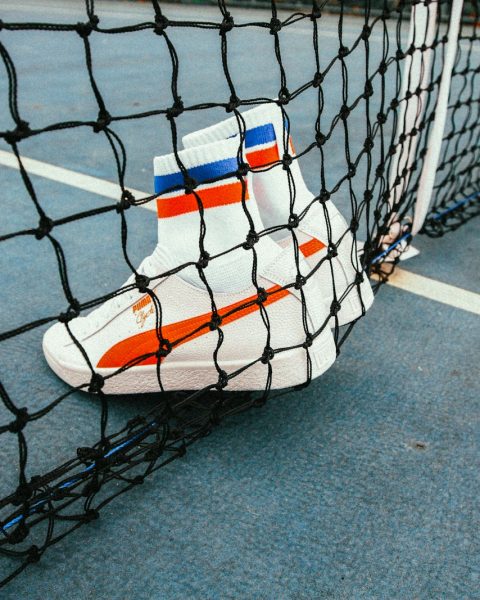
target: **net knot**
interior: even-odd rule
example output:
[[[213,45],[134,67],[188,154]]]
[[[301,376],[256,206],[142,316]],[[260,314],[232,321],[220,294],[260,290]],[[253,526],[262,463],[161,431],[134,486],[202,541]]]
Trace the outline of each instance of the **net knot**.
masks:
[[[127,209],[134,204],[135,200],[135,198],[131,192],[127,190],[123,190],[122,193],[120,201],[117,204],[116,209],[117,213],[119,213]]]
[[[317,19],[321,18],[322,15],[320,7],[318,6],[316,2],[315,2],[314,6],[310,15],[310,20],[314,21]]]
[[[40,240],[44,237],[49,234],[53,227],[53,221],[46,216],[42,215],[39,221],[39,225],[35,233],[35,239]]]
[[[319,132],[318,132],[315,137],[316,143],[319,148],[324,145],[327,140],[327,138],[323,133]]]
[[[280,105],[288,104],[290,100],[291,96],[289,90],[285,86],[280,89],[278,96],[277,103]]]
[[[203,269],[207,267],[209,263],[210,257],[209,253],[205,251],[203,251],[200,256],[198,261],[197,262],[197,268],[199,269]]]
[[[216,385],[217,390],[221,390],[227,386],[228,384],[228,377],[227,373],[223,370],[219,370],[218,377],[218,381]]]
[[[25,121],[19,121],[16,128],[13,130],[5,132],[4,137],[5,141],[9,144],[12,145],[18,142],[27,137],[32,133],[29,127],[29,123]]]
[[[158,15],[155,20],[154,33],[158,35],[163,35],[164,31],[168,26],[169,25],[169,21],[167,17],[163,15]]]
[[[277,18],[273,17],[270,21],[270,34],[273,35],[277,34],[282,28],[282,22]]]
[[[380,75],[384,75],[387,71],[387,65],[385,61],[382,61],[379,66],[378,68],[378,72]]]
[[[251,231],[247,234],[246,239],[246,241],[243,246],[246,250],[252,249],[254,246],[259,240],[259,236],[255,231]]]
[[[163,358],[164,358],[170,354],[172,350],[172,345],[171,343],[168,339],[164,338],[161,341],[159,348],[156,353],[156,356],[159,361]]]
[[[348,55],[350,51],[348,47],[341,45],[343,46],[340,46],[338,53],[339,58],[344,58]]]
[[[292,164],[293,160],[292,156],[287,152],[286,154],[285,152],[282,158],[283,169],[286,170]]]
[[[303,344],[303,348],[306,349],[312,346],[313,342],[313,337],[311,334],[307,334],[306,337],[305,341]]]
[[[39,562],[41,557],[41,553],[39,549],[36,545],[32,545],[28,550],[27,561],[31,564],[37,563]],[[28,528],[27,531],[28,533]]]
[[[32,496],[33,492],[31,486],[26,483],[20,484],[15,491],[14,500],[11,502],[16,505],[20,505],[24,503],[29,500]]]
[[[370,37],[372,30],[370,29],[372,28],[367,25],[364,25],[362,30],[361,39],[365,41]]]
[[[368,80],[365,84],[364,91],[364,98],[368,98],[374,95],[372,94],[374,93],[372,83],[369,81]]]
[[[352,178],[355,177],[356,173],[356,168],[355,164],[351,163],[349,164],[348,173],[348,178]]]
[[[352,217],[350,224],[350,230],[352,233],[356,233],[359,227],[359,223],[357,219],[353,218]]]
[[[346,105],[343,105],[340,110],[339,113],[339,115],[342,120],[346,120],[349,116],[351,111],[350,112],[350,108]]]
[[[240,106],[240,100],[237,96],[233,95],[231,95],[229,103],[225,106],[227,113],[232,112]]]
[[[80,313],[80,304],[77,299],[73,299],[71,303],[66,312],[62,313],[58,316],[58,321],[65,324],[77,317]]]
[[[100,515],[98,511],[95,509],[90,508],[86,510],[85,514],[83,515],[83,519],[84,523],[90,523],[90,522],[98,519]]]
[[[357,272],[355,279],[355,283],[356,285],[360,285],[364,281],[364,277],[362,272]]]
[[[237,174],[238,178],[242,179],[242,178],[246,177],[246,176],[250,170],[250,166],[246,163],[243,162],[238,164]]]
[[[341,308],[341,304],[336,300],[333,300],[331,304],[330,311],[331,316],[335,316],[339,312]]]
[[[370,201],[373,197],[373,192],[371,190],[367,189],[364,193],[364,198],[366,201]]]
[[[307,282],[307,280],[304,276],[300,275],[297,275],[296,278],[294,286],[296,290],[300,290]]]
[[[232,30],[234,26],[234,20],[230,13],[227,12],[225,15],[223,20],[219,27],[219,35],[223,35]]]
[[[180,97],[178,97],[175,101],[173,105],[168,110],[167,108],[166,115],[168,120],[172,120],[180,115],[184,112],[184,105]]]
[[[265,346],[261,359],[262,364],[266,364],[268,363],[274,358],[275,354],[274,350],[269,346]]]
[[[89,386],[88,391],[93,394],[97,394],[101,392],[102,388],[104,387],[105,381],[103,377],[99,374],[98,373],[94,373],[91,378]]]
[[[262,304],[267,301],[268,297],[268,295],[265,289],[260,287],[259,286],[257,293],[257,304],[261,305]]]
[[[8,430],[12,433],[19,433],[23,430],[27,423],[29,419],[28,412],[28,408],[24,407],[19,409],[16,415],[16,419],[8,425]]]
[[[212,331],[216,330],[221,326],[222,320],[221,316],[216,312],[212,314],[211,320],[209,324],[209,329]]]
[[[371,137],[367,137],[364,142],[364,149],[368,152],[372,150],[374,146],[374,142],[372,138]]]
[[[112,120],[112,119],[109,113],[105,111],[100,111],[98,115],[97,120],[93,125],[93,132],[98,133],[107,128],[110,124]]]
[[[324,189],[324,190],[321,191],[319,198],[319,202],[322,204],[324,204],[330,199],[331,195],[328,191]]]
[[[332,242],[331,241],[328,245],[328,252],[327,254],[328,258],[333,258],[337,256],[338,254],[337,246]]]
[[[137,273],[135,277],[135,283],[137,288],[140,293],[145,293],[147,290],[150,283],[150,278],[145,275]]]
[[[78,22],[76,26],[76,30],[78,34],[81,38],[86,39],[91,33],[95,25],[91,22],[87,22],[83,23],[82,22]]]
[[[381,125],[385,124],[387,120],[387,116],[383,113],[378,113],[377,116],[377,122]]]
[[[290,230],[294,229],[298,227],[300,223],[300,220],[298,215],[294,213],[293,213],[289,215],[288,223],[288,227]]]
[[[324,79],[324,75],[322,73],[318,72],[316,72],[312,81],[312,84],[314,88],[316,88],[320,86]]]

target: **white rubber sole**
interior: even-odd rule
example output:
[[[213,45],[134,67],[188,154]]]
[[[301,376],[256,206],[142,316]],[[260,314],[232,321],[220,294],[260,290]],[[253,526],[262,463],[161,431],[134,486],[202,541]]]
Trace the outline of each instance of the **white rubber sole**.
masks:
[[[168,359],[161,367],[161,379],[165,391],[184,390],[192,391],[202,389],[218,382],[218,374],[212,362],[177,362]],[[303,384],[307,379],[307,353],[303,347],[277,353],[271,361],[272,369],[272,389],[281,389]],[[128,394],[158,392],[160,388],[158,382],[156,365],[133,367],[123,372],[106,379],[102,392],[108,394]],[[336,360],[336,346],[330,330],[326,328],[314,341],[308,352],[312,362],[312,379],[321,376]],[[225,391],[248,391],[263,390],[267,384],[268,366],[258,361],[228,381]],[[58,377],[73,387],[84,385],[90,381],[91,373],[87,366],[82,367],[65,364],[55,357],[44,347],[45,357],[50,367]],[[229,375],[249,364],[251,360],[222,361],[219,366]],[[97,373],[105,378],[114,373],[116,369],[96,369]]]

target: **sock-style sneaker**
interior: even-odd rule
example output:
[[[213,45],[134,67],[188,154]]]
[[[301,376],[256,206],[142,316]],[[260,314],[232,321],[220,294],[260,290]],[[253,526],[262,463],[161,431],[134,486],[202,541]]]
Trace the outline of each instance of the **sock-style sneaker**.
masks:
[[[245,125],[245,152],[248,163],[253,170],[253,187],[257,200],[262,221],[268,229],[294,222],[306,211],[295,230],[299,242],[307,250],[310,269],[315,269],[321,282],[325,298],[338,320],[332,319],[331,325],[344,325],[361,317],[373,302],[373,293],[366,275],[362,272],[355,242],[345,220],[330,199],[322,199],[322,203],[314,201],[314,196],[307,188],[302,176],[291,138],[287,139],[288,133],[281,109],[274,102],[258,106],[241,114]],[[208,128],[191,133],[183,138],[184,147],[190,148],[209,143],[215,140],[237,137],[243,125],[239,125],[238,120],[235,116]],[[291,181],[281,163],[271,166],[285,157],[290,163]],[[285,247],[291,244],[291,236],[282,233],[278,243]],[[291,190],[294,195],[293,214],[290,208]],[[334,243],[328,248],[329,238]]]
[[[181,151],[179,157],[190,179],[187,190],[174,154],[155,159],[159,233],[172,236],[167,229],[191,227],[165,245],[161,239],[153,254],[144,260],[137,271],[139,279],[132,275],[124,286],[130,289],[108,301],[88,315],[53,325],[44,335],[43,348],[48,364],[58,376],[72,386],[99,389],[111,394],[140,393],[163,390],[196,390],[215,386],[229,390],[262,390],[268,384],[271,365],[271,388],[277,389],[301,384],[320,375],[334,363],[337,348],[328,325],[329,310],[322,300],[323,292],[316,277],[303,277],[310,269],[301,255],[296,262],[289,248],[284,249],[267,236],[257,236],[250,229],[255,223],[256,202],[249,175],[243,178],[238,171],[238,139],[209,145],[203,150]],[[199,258],[199,234],[194,221],[175,221],[179,215],[198,215],[198,200],[203,205],[206,230],[204,255]],[[184,259],[195,253],[195,263],[171,275],[172,266],[178,267],[177,250]],[[220,257],[214,256],[230,247],[243,226],[243,245]],[[230,231],[222,243],[208,236],[208,229],[219,232],[220,225]],[[214,293],[210,294],[199,273],[213,283]],[[256,283],[251,279],[254,254],[257,258]],[[301,254],[308,255],[308,244],[300,247]],[[172,219],[169,228],[161,219]],[[247,207],[250,219],[243,213]]]

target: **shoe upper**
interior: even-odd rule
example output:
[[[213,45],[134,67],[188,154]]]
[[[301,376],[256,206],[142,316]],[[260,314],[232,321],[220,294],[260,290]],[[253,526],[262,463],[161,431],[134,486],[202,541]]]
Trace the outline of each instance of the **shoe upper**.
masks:
[[[154,299],[148,294],[142,294],[134,289],[111,300],[85,317],[74,318],[67,326],[84,349],[93,368],[118,369],[127,364],[138,365],[156,364],[159,357],[165,361],[211,361],[219,340],[218,325],[224,336],[218,354],[218,360],[258,359],[266,347],[283,348],[303,344],[308,334],[313,334],[321,329],[328,320],[328,309],[323,300],[324,291],[316,278],[297,279],[298,274],[292,248],[283,249],[275,244],[275,256],[257,277],[257,287],[266,292],[260,304],[257,288],[253,285],[238,292],[214,293],[216,312],[212,321],[212,299],[205,287],[192,285],[176,274],[163,277],[150,285]],[[72,369],[85,367],[87,362],[64,324],[58,322],[45,333],[43,344],[45,353],[53,360]],[[162,266],[149,257],[142,265],[142,270],[150,277],[162,273]],[[300,256],[299,261],[302,276],[308,274],[309,268]],[[263,239],[269,246],[273,242],[265,237],[258,243],[260,254]],[[134,282],[131,277],[127,282],[127,286]],[[210,265],[205,270],[206,279]]]

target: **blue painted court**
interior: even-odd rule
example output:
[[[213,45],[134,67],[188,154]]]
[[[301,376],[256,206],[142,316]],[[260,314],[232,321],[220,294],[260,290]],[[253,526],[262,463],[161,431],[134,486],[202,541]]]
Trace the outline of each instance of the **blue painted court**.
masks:
[[[478,310],[480,295],[480,223],[477,219],[436,241],[420,235],[414,242],[421,255],[401,264],[402,270],[459,288],[473,293],[472,311],[385,284],[368,314],[356,325],[334,366],[307,389],[282,395],[260,408],[229,418],[208,437],[193,445],[187,454],[105,508],[100,519],[84,527],[50,549],[39,563],[31,566],[0,593],[1,600],[74,600],[275,599],[480,599],[480,394],[479,371],[480,332]],[[40,125],[67,119],[87,119],[98,112],[87,79],[80,38],[71,34],[1,31],[0,38],[11,51],[20,72],[19,102],[25,119]],[[171,73],[167,50],[161,39],[150,32],[92,39],[95,65],[105,98],[117,113],[169,105]],[[54,253],[48,241],[25,236],[1,243],[0,332],[65,310],[65,304]],[[54,232],[65,251],[74,296],[85,300],[117,289],[129,275],[122,253],[119,215],[111,212],[61,226]],[[28,425],[29,472],[45,472],[99,439],[100,404],[95,397],[77,392],[44,418]],[[37,409],[68,388],[50,372],[41,351],[42,326],[0,344],[1,380],[17,405]],[[108,181],[118,180],[105,137],[81,128],[27,139],[20,145],[23,156]],[[179,85],[185,104],[208,102],[228,95],[220,61],[218,32],[196,30],[183,39],[172,32],[182,66]],[[275,97],[278,87],[270,36],[241,29],[232,33],[230,60],[232,74],[243,96]],[[114,125],[128,146],[127,186],[153,194],[153,157],[172,149],[168,121],[162,116]],[[54,218],[112,203],[108,198],[37,174],[31,178],[48,214]],[[0,164],[2,196],[0,234],[37,226],[37,216],[17,170]],[[41,7],[33,0],[3,1],[0,16],[5,21],[43,20],[71,22],[85,18],[81,3],[53,0]],[[156,220],[153,212],[137,206],[127,211],[129,259],[137,265],[156,245]],[[285,35],[284,60],[293,90],[314,67],[311,40],[303,24]],[[109,431],[119,430],[129,418],[152,408],[156,399],[141,395],[137,398],[118,397],[110,404]],[[149,4],[111,1],[97,3],[105,27],[143,19]],[[3,435],[0,439],[0,498],[16,487],[17,438]],[[292,105],[293,134],[300,149],[310,141],[316,95],[306,96],[304,105]],[[221,111],[214,109],[181,115],[179,136],[222,119]],[[175,18],[211,18],[215,8],[167,5],[165,12]],[[308,154],[301,166],[309,186],[319,188],[315,154]],[[325,46],[338,44],[335,18],[322,20]],[[0,131],[9,128],[4,79],[0,79]],[[329,176],[334,180],[344,155],[331,156]],[[353,16],[346,20],[346,38],[356,26]],[[331,98],[342,93],[332,74]],[[236,9],[240,19],[251,19],[252,11]],[[0,404],[0,424],[11,419]],[[372,42],[372,61],[381,49]],[[352,93],[363,81],[352,79]],[[251,47],[255,47],[255,69],[252,65]]]

